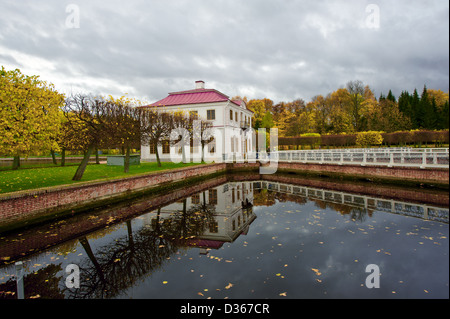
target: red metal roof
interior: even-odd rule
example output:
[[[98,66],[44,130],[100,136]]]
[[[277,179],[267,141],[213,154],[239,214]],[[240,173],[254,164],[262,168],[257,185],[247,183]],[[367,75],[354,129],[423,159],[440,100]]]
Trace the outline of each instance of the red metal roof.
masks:
[[[148,105],[149,107],[162,106],[171,106],[178,105],[195,104],[207,103],[218,102],[225,102],[229,100],[229,97],[222,93],[216,90],[212,89],[194,89],[194,90],[175,92],[169,93],[169,96],[163,99]]]
[[[197,239],[190,239],[187,241],[187,245],[190,246],[195,246],[201,248],[205,248],[218,249],[222,247],[224,243],[223,241],[211,240],[201,239],[195,238]]]

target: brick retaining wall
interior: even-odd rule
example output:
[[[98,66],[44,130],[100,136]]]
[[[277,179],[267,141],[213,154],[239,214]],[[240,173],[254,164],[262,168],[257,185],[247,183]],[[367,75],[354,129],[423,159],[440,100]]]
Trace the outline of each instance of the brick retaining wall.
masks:
[[[63,187],[21,192],[6,194],[0,196],[0,230],[21,220],[42,218],[42,215],[53,214],[57,211],[70,209],[75,205],[86,204],[96,201],[101,201],[122,194],[132,193],[140,190],[152,188],[156,186],[175,181],[180,181],[196,177],[213,174],[226,170],[226,164],[212,164],[206,165],[194,166],[173,170],[108,181],[78,184]]]
[[[391,179],[415,181],[419,181],[423,183],[432,183],[449,184],[449,169],[436,168],[432,169],[428,168],[424,169],[412,167],[391,167],[379,166],[343,165],[321,164],[300,163],[278,162],[278,170],[311,172],[324,174],[328,173],[340,175],[346,175],[370,178]]]

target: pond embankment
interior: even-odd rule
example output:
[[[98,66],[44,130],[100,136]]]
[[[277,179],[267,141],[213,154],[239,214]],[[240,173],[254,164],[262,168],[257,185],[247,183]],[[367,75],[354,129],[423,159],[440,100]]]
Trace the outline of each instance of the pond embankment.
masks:
[[[187,185],[231,172],[242,172],[242,171],[259,173],[260,163],[228,163],[208,164],[145,174],[112,180],[88,182],[80,184],[52,187],[0,195],[0,233],[44,222],[50,220],[74,215],[80,212],[144,195],[153,194],[161,194],[170,189]],[[389,168],[387,167],[348,165],[331,165],[307,164],[280,162],[277,165],[277,172],[319,177],[329,177],[342,180],[386,182],[392,184],[414,186],[436,186],[442,188],[448,188],[449,178],[449,169],[427,169],[396,167]]]

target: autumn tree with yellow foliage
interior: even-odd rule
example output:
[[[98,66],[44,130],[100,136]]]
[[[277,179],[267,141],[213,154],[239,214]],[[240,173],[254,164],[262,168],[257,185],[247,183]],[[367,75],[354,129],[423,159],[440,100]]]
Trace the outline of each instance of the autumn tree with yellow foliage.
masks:
[[[0,155],[14,156],[13,169],[17,169],[20,165],[20,156],[27,157],[32,154],[44,150],[59,149],[56,139],[61,125],[61,108],[64,104],[64,95],[57,92],[52,84],[46,82],[39,79],[39,76],[31,76],[25,75],[18,69],[8,71],[2,66],[0,73]]]

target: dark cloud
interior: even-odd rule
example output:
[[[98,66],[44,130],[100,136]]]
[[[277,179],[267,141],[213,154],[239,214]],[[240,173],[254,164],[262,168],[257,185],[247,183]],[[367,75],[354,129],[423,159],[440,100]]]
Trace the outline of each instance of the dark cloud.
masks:
[[[36,74],[53,83],[62,91],[78,90],[102,94],[122,95],[126,93],[151,102],[164,97],[168,92],[192,88],[195,80],[204,79],[209,87],[214,87],[230,95],[245,95],[250,98],[268,97],[276,101],[301,98],[308,100],[318,94],[326,94],[343,86],[348,81],[358,79],[371,86],[376,94],[385,93],[390,89],[397,95],[403,90],[421,89],[425,83],[428,87],[448,91],[449,83],[449,25],[448,2],[439,0],[419,1],[377,1],[380,14],[380,27],[369,29],[366,19],[373,13],[367,10],[370,1],[221,0],[127,1],[24,1],[0,0],[2,11],[0,23],[0,63],[9,69],[19,67],[26,73]],[[79,10],[80,28],[68,28],[66,22],[72,16],[66,10],[73,3]]]

